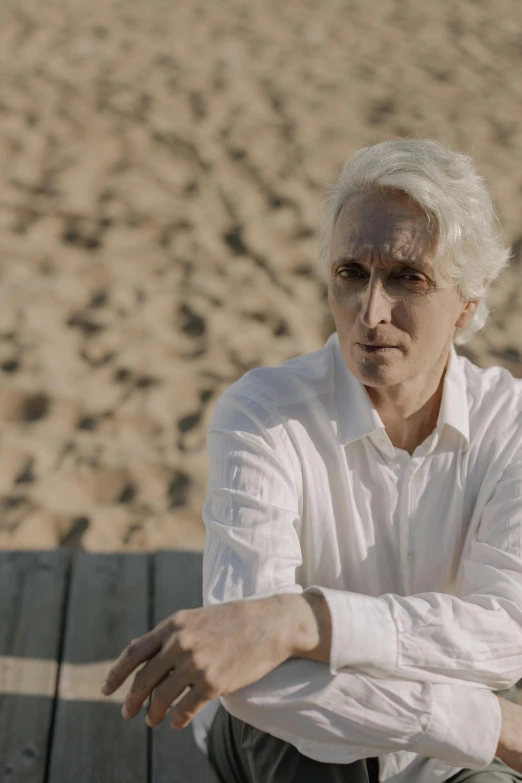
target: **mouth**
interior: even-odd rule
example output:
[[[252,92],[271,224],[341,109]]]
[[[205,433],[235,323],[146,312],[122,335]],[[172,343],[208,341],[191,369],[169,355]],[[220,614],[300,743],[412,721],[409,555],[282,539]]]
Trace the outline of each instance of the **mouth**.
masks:
[[[372,353],[376,353],[385,352],[396,348],[396,346],[380,345],[369,345],[357,343],[357,345],[367,352]]]

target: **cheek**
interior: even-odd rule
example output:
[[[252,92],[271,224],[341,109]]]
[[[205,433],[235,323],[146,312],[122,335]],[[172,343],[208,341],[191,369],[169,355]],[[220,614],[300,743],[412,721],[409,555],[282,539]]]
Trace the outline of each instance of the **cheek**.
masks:
[[[406,297],[401,300],[399,310],[403,317],[412,323],[417,323],[420,327],[425,320],[426,309],[426,303],[421,299],[415,297],[407,298]]]
[[[358,296],[357,292],[351,292],[339,285],[335,281],[330,284],[328,292],[328,299],[332,309],[354,310],[352,309],[357,306],[358,300]]]
[[[404,300],[397,315],[397,323],[402,322],[407,328],[412,338],[421,344],[437,350],[445,343],[448,333],[451,329],[451,315],[445,307],[434,297],[413,297],[410,299]]]

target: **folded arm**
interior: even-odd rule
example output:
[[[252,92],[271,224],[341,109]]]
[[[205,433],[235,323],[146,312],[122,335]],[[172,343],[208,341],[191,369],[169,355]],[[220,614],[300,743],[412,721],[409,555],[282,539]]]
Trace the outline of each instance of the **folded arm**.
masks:
[[[447,684],[459,680],[496,691],[509,688],[522,678],[522,447],[513,456],[502,472],[481,512],[478,528],[471,540],[469,555],[464,561],[463,598],[434,591],[407,596],[386,594],[376,597],[314,585],[307,588],[305,593],[321,593],[330,609],[331,635],[330,673],[334,674],[345,667],[353,667],[371,674]]]
[[[291,658],[257,682],[220,698],[227,710],[236,717],[295,746],[302,754],[322,762],[345,763],[400,750],[410,751],[431,758],[436,758],[452,766],[479,769],[490,764],[496,754],[501,728],[500,700],[491,692],[462,685],[436,685],[426,682],[376,678],[347,668],[332,677],[325,664],[305,659]],[[480,732],[477,731],[477,716],[480,716]]]
[[[293,657],[254,684],[221,698],[231,714],[296,746],[303,754],[322,761],[348,762],[404,748],[458,767],[480,768],[490,763],[495,754],[500,732],[501,716],[498,701],[491,691],[468,683],[436,684],[416,678],[406,679],[368,674],[348,668],[334,675],[324,663]],[[203,567],[203,605],[241,599],[250,600],[282,593],[303,594],[303,587],[295,583],[295,569],[303,563],[299,538],[300,504],[299,467],[280,421],[274,420],[256,403],[228,395],[217,404],[208,432],[209,491],[203,511],[206,533]],[[477,714],[481,716],[481,733],[475,731]]]

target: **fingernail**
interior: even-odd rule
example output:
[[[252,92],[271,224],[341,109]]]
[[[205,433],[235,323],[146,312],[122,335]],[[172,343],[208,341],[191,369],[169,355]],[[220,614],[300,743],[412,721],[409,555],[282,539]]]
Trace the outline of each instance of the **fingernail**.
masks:
[[[147,715],[145,721],[148,726],[152,728],[154,725],[151,721],[149,715]]]
[[[107,680],[104,680],[101,687],[101,692],[105,695],[107,695],[109,690],[110,690],[109,685]]]
[[[126,705],[124,704],[122,708],[121,715],[122,713],[123,718],[128,719],[129,719],[130,715],[130,714]]]

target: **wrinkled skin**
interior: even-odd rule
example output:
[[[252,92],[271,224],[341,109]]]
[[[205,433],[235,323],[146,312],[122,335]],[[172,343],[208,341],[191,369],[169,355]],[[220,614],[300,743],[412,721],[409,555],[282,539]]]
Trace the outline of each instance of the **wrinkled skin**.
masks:
[[[364,385],[382,420],[392,444],[411,453],[435,427],[441,399],[443,375],[456,329],[468,325],[475,314],[479,301],[465,301],[453,285],[442,285],[437,279],[434,266],[437,244],[437,233],[419,206],[402,193],[389,191],[378,194],[355,194],[345,202],[335,225],[330,248],[330,272],[328,284],[328,297],[344,361],[354,376]],[[394,347],[378,353],[365,351],[359,343],[383,343]]]
[[[278,595],[262,599],[232,601],[190,610],[181,610],[168,617],[147,634],[131,641],[108,672],[108,688],[101,688],[105,696],[114,692],[140,664],[145,663],[135,676],[122,711],[124,717],[133,718],[140,710],[148,696],[152,693],[147,723],[152,726],[160,724],[174,701],[190,686],[189,690],[178,702],[172,712],[170,722],[171,728],[184,728],[209,701],[256,682],[293,655],[310,640],[310,649],[318,642],[318,630],[314,612],[305,597],[294,595]],[[300,630],[307,625],[314,633]]]

